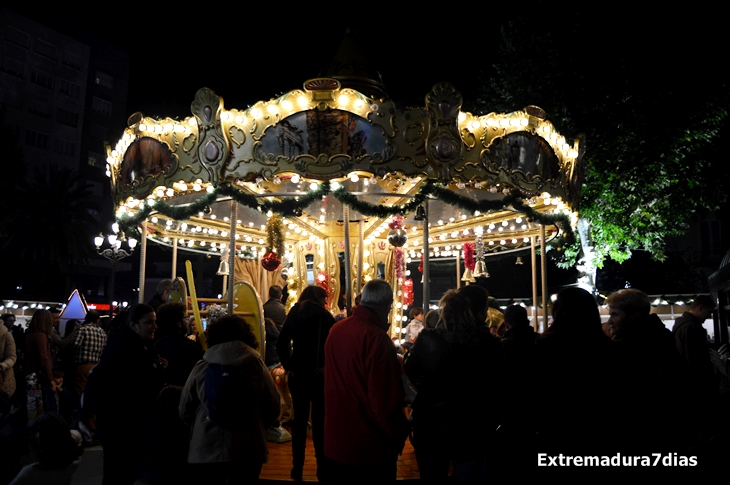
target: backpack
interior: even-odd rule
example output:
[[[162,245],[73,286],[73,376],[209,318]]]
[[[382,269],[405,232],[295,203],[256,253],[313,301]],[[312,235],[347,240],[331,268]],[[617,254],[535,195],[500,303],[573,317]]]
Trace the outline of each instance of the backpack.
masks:
[[[251,379],[243,367],[219,364],[209,363],[205,376],[205,394],[207,402],[208,420],[214,424],[225,429],[238,430],[243,429],[251,420],[251,415],[253,411],[255,395],[251,385]]]

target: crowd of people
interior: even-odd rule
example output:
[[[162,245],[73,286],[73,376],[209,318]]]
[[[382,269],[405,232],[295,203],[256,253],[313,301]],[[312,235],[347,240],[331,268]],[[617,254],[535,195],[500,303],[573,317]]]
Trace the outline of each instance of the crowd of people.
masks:
[[[3,315],[0,327],[0,414],[11,432],[2,436],[2,483],[69,483],[82,454],[81,444],[103,446],[103,484],[164,483],[226,483],[255,481],[268,457],[267,432],[281,423],[283,402],[271,371],[282,365],[286,371],[293,404],[291,479],[302,480],[309,423],[320,483],[394,483],[397,460],[409,436],[413,445],[422,483],[475,483],[519,477],[533,468],[538,454],[582,456],[651,455],[710,457],[718,429],[702,416],[719,409],[718,383],[712,364],[707,336],[702,325],[716,307],[712,298],[699,295],[670,331],[651,310],[648,296],[635,288],[618,291],[606,299],[610,320],[603,327],[595,297],[580,288],[566,288],[556,296],[549,328],[542,335],[535,332],[523,307],[511,304],[495,321],[486,289],[474,284],[444,293],[437,310],[411,309],[403,343],[388,337],[394,292],[383,279],[366,283],[349,317],[336,319],[327,309],[327,293],[318,286],[307,287],[287,314],[279,286],[271,286],[264,310],[266,329],[265,353],[248,322],[238,316],[209,312],[204,342],[190,331],[186,305],[169,301],[170,281],[164,280],[150,304],[137,304],[102,326],[100,313],[89,310],[83,322],[68,321],[62,336],[57,312],[37,309],[24,333],[11,314]],[[38,462],[21,469],[21,457],[31,444]]]

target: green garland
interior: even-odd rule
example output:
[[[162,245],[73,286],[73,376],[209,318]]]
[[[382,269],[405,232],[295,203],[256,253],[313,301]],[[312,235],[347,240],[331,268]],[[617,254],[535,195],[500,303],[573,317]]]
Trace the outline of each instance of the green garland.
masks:
[[[575,241],[575,236],[571,226],[569,216],[565,214],[546,214],[536,211],[517,196],[509,195],[499,200],[484,200],[478,201],[460,195],[429,179],[420,189],[410,201],[402,205],[392,207],[365,202],[342,187],[332,192],[329,181],[324,181],[315,189],[302,196],[292,197],[273,201],[244,192],[229,183],[224,183],[194,202],[186,206],[173,206],[163,201],[156,201],[152,207],[148,202],[133,216],[119,218],[117,222],[125,233],[139,236],[138,227],[154,210],[174,220],[184,220],[202,211],[206,206],[210,206],[220,196],[231,198],[240,204],[265,213],[269,211],[284,217],[296,217],[301,215],[303,210],[316,201],[331,194],[339,201],[365,216],[384,218],[396,215],[405,215],[413,212],[430,196],[450,205],[472,213],[480,212],[484,213],[510,207],[526,216],[530,220],[543,225],[556,225],[562,232],[561,236],[552,240],[549,245],[560,248]],[[269,247],[276,247],[275,243],[268,241]]]

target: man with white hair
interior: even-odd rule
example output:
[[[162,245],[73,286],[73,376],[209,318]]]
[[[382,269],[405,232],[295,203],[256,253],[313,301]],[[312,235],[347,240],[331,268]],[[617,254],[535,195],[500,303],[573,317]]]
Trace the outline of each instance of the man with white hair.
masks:
[[[398,456],[402,450],[408,433],[408,423],[403,411],[405,394],[401,377],[401,366],[397,358],[396,350],[386,331],[389,326],[388,317],[393,301],[392,287],[383,280],[374,280],[367,283],[363,289],[360,304],[353,309],[353,315],[335,324],[330,331],[325,347],[325,454],[328,460],[328,478],[334,483],[395,483]]]

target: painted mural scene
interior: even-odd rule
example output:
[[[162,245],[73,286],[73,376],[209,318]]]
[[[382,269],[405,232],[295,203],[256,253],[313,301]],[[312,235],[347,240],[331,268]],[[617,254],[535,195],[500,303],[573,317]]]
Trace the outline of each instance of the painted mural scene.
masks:
[[[418,54],[385,48],[387,40],[368,38],[366,25],[308,39],[313,55],[259,67],[283,73],[275,79],[246,74],[238,59],[221,71],[194,46],[199,69],[183,77],[159,68],[161,58],[130,42],[124,27],[100,29],[17,9],[0,9],[0,140],[9,162],[1,200],[0,242],[5,270],[0,287],[0,483],[106,484],[209,483],[505,483],[552,474],[562,478],[641,472],[658,476],[712,477],[726,469],[730,444],[729,261],[724,172],[718,169],[728,131],[728,91],[716,72],[660,74],[682,53],[621,53],[577,11],[567,16],[568,29],[545,30],[536,11],[498,21],[478,55],[446,46]],[[636,42],[653,43],[636,32]]]

